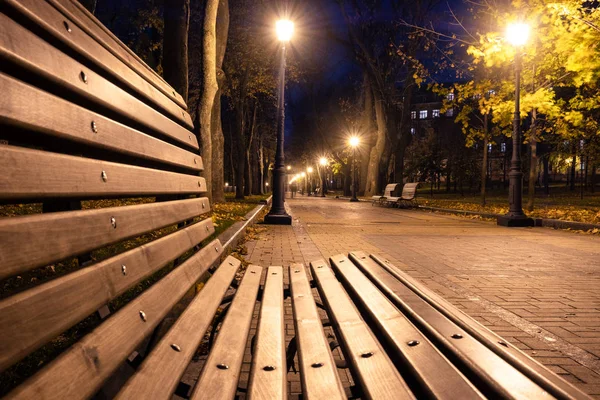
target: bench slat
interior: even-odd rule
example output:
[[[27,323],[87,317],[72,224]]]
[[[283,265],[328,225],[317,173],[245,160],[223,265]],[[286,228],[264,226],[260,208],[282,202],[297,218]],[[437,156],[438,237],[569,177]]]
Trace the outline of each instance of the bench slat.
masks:
[[[79,255],[110,244],[195,217],[210,211],[208,198],[197,198],[176,201],[78,211],[60,212],[8,218],[0,218],[0,279],[4,278],[72,256]],[[115,218],[116,228],[111,224],[111,218]]]
[[[554,398],[551,395],[482,344],[442,315],[433,307],[399,281],[385,269],[371,259],[362,260],[358,265],[361,269],[396,306],[434,343],[447,358],[452,359],[456,367],[472,381],[485,396],[494,398],[499,397],[509,397],[519,399],[535,399]],[[455,339],[452,335],[459,335]]]
[[[9,146],[0,146],[0,167],[3,172],[0,176],[0,200],[5,199],[16,200],[64,197],[91,198],[101,196],[147,196],[163,194],[200,194],[206,191],[205,179],[201,177],[90,159]]]
[[[287,399],[287,372],[285,354],[284,316],[283,301],[283,268],[278,266],[270,266],[267,271],[266,281],[262,297],[260,314],[258,323],[257,336],[251,370],[248,393],[250,399]]]
[[[186,146],[198,149],[197,137],[185,128],[152,108],[83,65],[63,53],[2,13],[0,13],[0,59],[9,60],[31,73],[38,75],[59,85],[63,89],[68,90],[89,100],[143,126],[150,131],[165,135]],[[81,73],[85,73],[85,82],[82,77]]]
[[[121,84],[136,92],[140,96],[165,112],[172,118],[189,128],[193,128],[191,117],[179,106],[144,79],[78,27],[70,18],[68,14],[63,14],[47,2],[40,0],[6,0],[6,4],[12,7],[49,34],[68,46],[94,64],[101,68]]]
[[[97,148],[109,150],[118,154],[123,154],[169,165],[177,166],[196,171],[203,170],[202,160],[199,155],[155,138],[46,92],[29,85],[0,72],[0,85],[4,94],[0,97],[0,121],[5,124],[12,125]],[[18,139],[26,141],[25,136]],[[96,132],[92,128],[93,122]]]
[[[373,329],[378,329],[386,340],[392,354],[401,359],[402,369],[408,371],[418,385],[420,391],[428,397],[443,399],[472,399],[481,398],[481,394],[468,381],[415,327],[377,288],[344,254],[331,257],[331,263],[339,278],[343,281],[351,296],[370,317],[375,323]],[[353,252],[349,258],[357,264],[363,262],[368,257],[362,252]],[[414,346],[408,345],[415,341],[419,343]]]
[[[173,326],[152,351],[119,393],[117,399],[170,399],[187,367],[211,323],[223,296],[229,287],[241,262],[230,255],[218,268]]]
[[[301,374],[303,396],[307,399],[347,399],[343,386],[337,373],[337,368],[328,344],[305,270],[303,264],[292,264],[289,269],[290,285],[299,362]]]
[[[557,376],[523,352],[507,343],[504,339],[476,321],[432,291],[420,284],[411,277],[380,257],[371,254],[371,258],[392,275],[448,318],[469,333],[495,353],[508,362],[542,387],[558,398],[589,399],[584,394],[572,385]],[[505,347],[499,343],[506,343]]]
[[[72,273],[58,278],[0,301],[0,337],[4,337],[0,344],[0,371],[9,366],[86,317],[136,284],[207,238],[214,232],[211,218],[151,242]],[[211,254],[216,252],[213,247]]]
[[[244,277],[228,310],[213,347],[210,352],[205,364],[199,380],[195,387],[191,396],[190,400],[207,399],[233,399],[236,393],[245,349],[251,324],[262,272],[262,268],[251,264],[246,271]]]
[[[108,50],[143,77],[154,86],[184,109],[187,108],[182,96],[178,93],[159,75],[153,70],[130,49],[124,44],[119,39],[82,5],[77,0],[73,1],[69,0],[49,0],[54,6],[66,15],[69,15],[72,20],[77,22],[80,28],[86,32]]]
[[[215,240],[129,303],[32,377],[8,395],[20,399],[84,399],[90,397],[124,360],[153,330],[172,308],[221,255],[222,249],[220,242]],[[65,378],[69,384],[65,384]]]
[[[315,278],[320,295],[339,333],[345,351],[344,353],[353,368],[354,375],[359,381],[364,394],[368,399],[413,399],[414,396],[396,369],[394,365],[363,320],[347,294],[335,277],[332,270],[323,259],[311,263],[312,276]],[[346,263],[350,264],[349,260],[345,259]]]

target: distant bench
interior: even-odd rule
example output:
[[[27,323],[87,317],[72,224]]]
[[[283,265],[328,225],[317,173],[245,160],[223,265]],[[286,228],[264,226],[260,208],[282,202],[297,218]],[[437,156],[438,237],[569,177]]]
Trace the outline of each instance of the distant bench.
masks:
[[[341,399],[351,396],[376,399],[443,398],[586,398],[576,389],[379,257],[358,252],[331,257],[332,270],[324,259],[310,264],[310,275],[303,265],[263,268],[252,265],[242,268],[238,259],[226,257],[220,241],[209,239],[214,232],[204,180],[198,174],[204,169],[185,103],[178,94],[74,0],[4,0],[0,15],[0,141],[9,145],[0,145],[0,202],[6,207],[41,203],[40,212],[22,216],[0,218],[0,279],[16,279],[47,267],[61,266],[54,277],[0,299],[0,370],[5,373],[17,364],[38,366],[37,371],[8,394],[9,399],[84,399],[95,395],[125,399],[169,399],[176,393],[184,398],[231,399],[242,393],[253,399],[286,399],[288,394],[288,372],[297,357],[304,399]],[[181,383],[182,376],[208,331],[215,328],[222,322],[194,388]],[[60,347],[63,333],[77,327],[87,333],[52,360],[36,361],[36,351],[51,341]],[[286,349],[283,299],[291,296],[295,338]],[[247,345],[251,344],[252,362],[248,380],[242,379],[242,362]],[[348,368],[357,385],[344,389],[338,369]],[[330,350],[340,344],[346,363],[336,363]],[[250,334],[256,302],[260,305],[256,335]],[[322,326],[333,326],[337,342],[326,336]],[[169,314],[176,319],[172,326],[161,329]],[[315,301],[312,288],[316,287],[324,304]],[[183,297],[188,298],[181,313],[175,310]],[[330,319],[322,320],[317,307],[324,309]],[[194,286],[206,282],[197,294]]]
[[[405,183],[400,194],[398,193],[400,186],[399,184],[388,184],[386,187],[382,196],[372,196],[372,205],[376,204],[400,207],[409,207],[417,204],[416,198],[419,182],[414,183]]]

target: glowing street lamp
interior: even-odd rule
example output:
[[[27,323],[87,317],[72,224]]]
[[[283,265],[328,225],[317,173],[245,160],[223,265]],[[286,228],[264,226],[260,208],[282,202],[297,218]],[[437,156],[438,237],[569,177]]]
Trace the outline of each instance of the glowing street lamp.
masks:
[[[291,40],[294,30],[294,23],[288,20],[281,20],[276,22],[276,30],[277,36],[281,43],[281,53],[278,88],[277,132],[277,144],[275,160],[275,165],[273,173],[273,198],[271,208],[264,221],[268,224],[274,224],[291,225],[292,219],[290,215],[286,212],[284,204],[285,190],[284,138],[285,120],[285,81],[286,59],[286,44]]]
[[[515,108],[513,122],[513,126],[512,143],[513,147],[509,177],[509,212],[502,216],[498,217],[497,224],[510,227],[517,227],[534,226],[534,220],[527,217],[523,211],[522,206],[523,174],[521,168],[521,131],[520,108],[520,76],[522,60],[522,47],[527,41],[529,36],[530,28],[527,24],[521,23],[514,23],[507,26],[506,34],[506,40],[515,47]]]
[[[311,167],[307,167],[307,171],[310,175],[313,171],[313,168]]]
[[[280,20],[276,22],[276,30],[278,38],[281,42],[286,42],[290,41],[292,36],[294,32],[294,22],[287,20]]]
[[[353,166],[352,187],[352,196],[350,200],[352,202],[358,202],[357,193],[357,179],[356,156],[356,148],[360,145],[360,140],[358,136],[353,136],[349,138],[349,144],[353,150],[352,155],[353,153],[352,168]]]
[[[289,165],[285,168],[289,171],[289,169],[290,171],[292,167]]]

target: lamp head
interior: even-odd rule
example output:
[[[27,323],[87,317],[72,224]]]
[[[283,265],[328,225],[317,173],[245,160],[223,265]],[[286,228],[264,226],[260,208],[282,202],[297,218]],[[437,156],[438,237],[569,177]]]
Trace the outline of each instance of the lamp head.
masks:
[[[350,146],[354,148],[358,146],[360,142],[360,139],[356,136],[352,136],[349,140],[349,142]]]
[[[327,159],[325,157],[321,157],[319,161],[321,163],[319,164],[323,166],[327,165]]]
[[[308,167],[307,170],[308,173],[312,173],[313,172],[313,168],[312,167]]]
[[[506,33],[506,40],[514,46],[518,47],[519,46],[523,46],[528,40],[530,32],[530,28],[528,24],[522,23],[512,23],[507,26]]]
[[[287,165],[289,166],[286,167],[288,171],[291,170],[291,166]]]
[[[285,42],[290,41],[294,31],[294,23],[289,20],[280,20],[276,22],[276,30],[279,41]]]
[[[303,171],[301,175],[303,178],[306,177],[306,173],[304,172]]]

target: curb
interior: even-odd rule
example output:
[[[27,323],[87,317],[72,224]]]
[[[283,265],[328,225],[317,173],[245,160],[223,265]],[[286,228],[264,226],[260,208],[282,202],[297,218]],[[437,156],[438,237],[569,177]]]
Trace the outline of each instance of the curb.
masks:
[[[435,211],[461,215],[473,215],[480,216],[486,218],[496,218],[501,216],[501,214],[493,213],[478,212],[474,211],[461,210],[447,209],[435,207],[427,206],[419,206],[415,208],[424,210]],[[536,225],[537,227],[537,222]]]
[[[557,229],[565,229],[586,231],[596,229],[600,229],[600,225],[580,222],[552,219],[534,218],[536,228],[537,227],[543,227]],[[443,212],[452,214],[463,215],[473,215],[494,219],[502,216],[501,214],[480,212],[463,210],[446,209],[442,208],[427,206],[419,206],[416,208],[424,210]]]
[[[255,223],[257,218],[261,211],[271,203],[272,196],[267,199],[260,202],[264,204],[258,204],[255,208],[245,215],[245,221],[237,221],[230,227],[219,235],[218,238],[221,243],[224,250],[223,254],[227,254],[236,247],[245,234],[246,228],[250,225]]]

